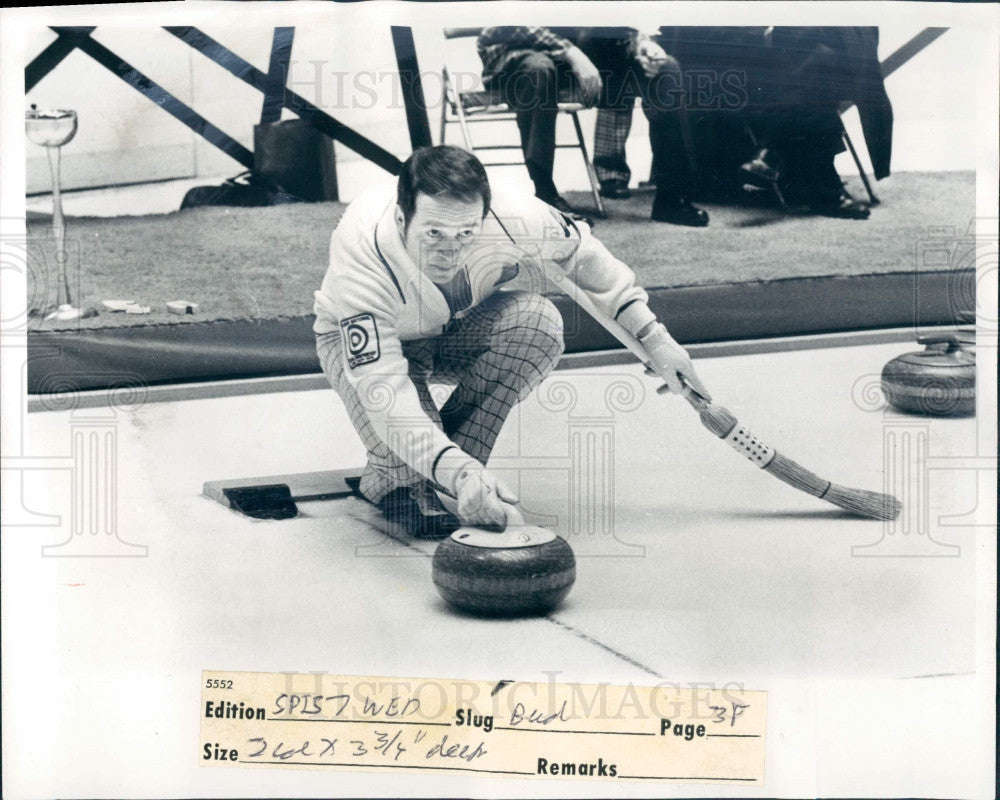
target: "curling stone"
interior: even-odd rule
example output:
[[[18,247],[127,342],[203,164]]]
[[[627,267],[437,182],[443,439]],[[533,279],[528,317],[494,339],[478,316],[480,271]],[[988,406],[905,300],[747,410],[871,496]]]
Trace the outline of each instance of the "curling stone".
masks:
[[[976,363],[974,343],[965,331],[954,334],[937,335],[918,337],[918,343],[925,345],[925,350],[907,353],[889,361],[882,370],[881,383],[883,391],[889,404],[901,411],[936,416],[966,416],[975,414],[975,379]]]
[[[526,524],[519,518],[512,521],[502,533],[475,527],[461,527],[438,546],[433,558],[432,579],[441,596],[454,607],[473,614],[487,616],[522,616],[545,613],[558,605],[568,594],[575,580],[575,558],[568,543],[550,530]]]

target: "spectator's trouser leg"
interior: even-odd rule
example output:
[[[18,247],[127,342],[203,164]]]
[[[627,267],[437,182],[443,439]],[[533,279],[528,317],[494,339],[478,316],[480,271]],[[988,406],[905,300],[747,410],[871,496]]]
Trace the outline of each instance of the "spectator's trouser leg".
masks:
[[[531,53],[508,65],[491,84],[491,88],[499,88],[508,103],[517,113],[517,121],[526,167],[535,187],[536,195],[548,201],[558,195],[553,179],[555,148],[559,72],[552,59],[543,53]]]
[[[686,197],[690,195],[694,179],[694,166],[691,153],[685,135],[687,120],[683,79],[680,66],[676,60],[669,56],[660,67],[659,72],[642,85],[643,110],[649,121],[649,132],[653,161],[653,179],[657,186],[657,196],[664,198]]]
[[[619,180],[628,183],[631,176],[626,157],[626,142],[631,129],[633,108],[623,109],[598,109],[595,126],[594,143],[594,166],[599,181],[602,185],[611,180]]]

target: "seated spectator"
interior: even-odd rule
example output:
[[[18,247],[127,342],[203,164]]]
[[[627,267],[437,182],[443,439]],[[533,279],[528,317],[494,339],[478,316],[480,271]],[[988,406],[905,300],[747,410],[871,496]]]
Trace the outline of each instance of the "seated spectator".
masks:
[[[683,65],[687,98],[686,108],[692,151],[697,167],[693,196],[722,203],[735,203],[746,199],[739,168],[756,152],[747,130],[747,111],[750,89],[750,77],[757,75],[761,60],[769,58],[770,50],[765,45],[765,26],[661,26],[656,41]]]
[[[739,169],[745,182],[760,186],[778,186],[789,201],[807,206],[816,214],[851,219],[868,219],[869,205],[850,196],[834,167],[834,157],[844,149],[838,105],[845,100],[857,103],[877,179],[888,176],[891,150],[892,109],[882,82],[877,55],[878,28],[824,27],[776,27],[770,32],[768,55],[757,75],[750,105],[751,119],[759,137],[760,151]]]
[[[483,66],[483,82],[488,89],[499,91],[516,113],[526,165],[538,198],[565,212],[573,212],[554,185],[553,174],[557,101],[560,89],[575,88],[583,103],[603,109],[630,110],[636,96],[641,96],[649,124],[656,190],[651,216],[653,220],[698,227],[709,224],[707,213],[691,204],[689,197],[693,175],[692,161],[683,137],[684,111],[682,76],[679,65],[648,37],[630,28],[547,28],[520,26],[484,28],[477,43]],[[628,175],[624,157],[624,140],[617,132],[610,145],[601,138],[606,132],[599,131],[595,163],[606,173],[605,196],[616,188],[608,182]],[[614,156],[616,146],[622,158]]]

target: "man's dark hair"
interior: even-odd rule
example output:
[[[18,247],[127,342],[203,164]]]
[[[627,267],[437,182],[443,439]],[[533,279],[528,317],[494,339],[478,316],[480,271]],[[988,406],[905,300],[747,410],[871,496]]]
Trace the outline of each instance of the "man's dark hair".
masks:
[[[404,215],[404,227],[408,228],[414,212],[417,195],[421,193],[437,198],[450,198],[467,202],[482,199],[484,217],[488,213],[491,202],[491,192],[485,169],[475,155],[459,147],[446,145],[417,149],[403,164],[398,180],[397,202]]]

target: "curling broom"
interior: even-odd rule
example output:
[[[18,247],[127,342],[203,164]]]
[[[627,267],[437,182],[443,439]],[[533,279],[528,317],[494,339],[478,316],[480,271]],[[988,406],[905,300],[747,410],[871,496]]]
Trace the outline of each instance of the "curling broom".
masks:
[[[881,520],[892,520],[898,517],[902,507],[900,501],[892,495],[846,487],[830,482],[806,469],[758,439],[725,408],[716,406],[685,383],[683,396],[699,414],[702,424],[715,435],[727,442],[760,468],[793,487],[837,506],[858,516]],[[597,309],[589,297],[564,275],[547,273],[551,281],[597,321],[645,364],[646,356],[642,344],[615,320],[608,317]]]

